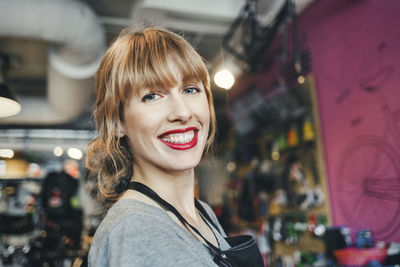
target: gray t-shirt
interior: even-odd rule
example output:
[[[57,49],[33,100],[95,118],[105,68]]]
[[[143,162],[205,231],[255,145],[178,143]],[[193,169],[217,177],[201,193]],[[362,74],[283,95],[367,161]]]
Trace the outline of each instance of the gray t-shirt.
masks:
[[[185,267],[190,266],[197,267],[216,266],[208,249],[185,229],[179,225],[169,216],[165,210],[155,207],[133,199],[125,199],[117,202],[111,207],[106,216],[96,231],[89,253],[89,267],[101,267],[105,266],[114,267],[136,266],[139,267]],[[213,226],[209,224],[217,239],[222,250],[229,249],[229,245],[220,233]],[[202,204],[213,221],[218,227],[221,232],[226,236],[215,215],[210,207],[202,201]]]

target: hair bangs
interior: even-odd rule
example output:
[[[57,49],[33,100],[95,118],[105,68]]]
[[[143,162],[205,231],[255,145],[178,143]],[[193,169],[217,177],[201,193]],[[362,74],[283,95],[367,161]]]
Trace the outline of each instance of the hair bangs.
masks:
[[[153,31],[149,32],[145,30],[138,36],[132,44],[131,59],[129,63],[130,67],[126,69],[131,73],[126,76],[128,85],[131,89],[131,93],[139,93],[141,89],[154,88],[170,88],[181,82],[177,80],[180,76],[183,82],[198,82],[209,83],[208,72],[202,59],[187,42],[183,42],[174,35],[164,32]]]
[[[183,51],[184,55],[183,56],[178,53],[173,53],[179,51],[172,51],[171,56],[172,61],[175,63],[180,72],[182,76],[183,82],[199,82],[208,83],[208,73],[202,58],[198,54],[188,53],[188,51]]]

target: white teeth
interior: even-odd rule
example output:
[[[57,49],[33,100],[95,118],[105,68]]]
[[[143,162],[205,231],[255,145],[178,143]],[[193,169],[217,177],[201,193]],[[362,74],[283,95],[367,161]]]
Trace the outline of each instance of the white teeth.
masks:
[[[171,136],[161,138],[163,141],[171,143],[176,143],[180,144],[187,143],[192,141],[194,137],[194,133],[192,132],[193,133],[188,133]]]

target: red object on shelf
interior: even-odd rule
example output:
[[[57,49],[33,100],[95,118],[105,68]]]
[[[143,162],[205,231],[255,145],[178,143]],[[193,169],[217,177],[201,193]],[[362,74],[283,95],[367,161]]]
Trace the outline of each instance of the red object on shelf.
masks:
[[[361,249],[355,248],[346,248],[344,249],[335,250],[333,252],[338,264],[349,266],[363,266],[369,262],[373,260],[379,261],[381,264],[386,259],[387,255],[387,248],[365,248]]]

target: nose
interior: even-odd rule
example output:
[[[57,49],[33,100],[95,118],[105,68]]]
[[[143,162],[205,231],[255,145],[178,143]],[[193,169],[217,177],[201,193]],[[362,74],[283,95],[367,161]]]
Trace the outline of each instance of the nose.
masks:
[[[170,111],[168,115],[168,120],[172,122],[173,121],[187,122],[188,121],[192,118],[192,112],[188,102],[186,101],[184,96],[180,95],[172,95],[170,98]]]

